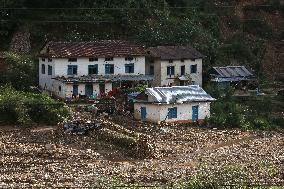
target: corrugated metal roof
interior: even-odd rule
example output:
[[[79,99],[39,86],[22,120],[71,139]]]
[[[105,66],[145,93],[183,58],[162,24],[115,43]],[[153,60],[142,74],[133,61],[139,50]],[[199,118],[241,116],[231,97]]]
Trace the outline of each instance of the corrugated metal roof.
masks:
[[[249,77],[254,75],[250,72],[248,70],[245,66],[227,66],[225,67],[213,67],[213,69],[220,75],[217,75],[217,77],[221,77],[225,78],[232,77]]]
[[[153,102],[160,103],[176,103],[193,102],[210,101],[214,101],[215,99],[205,92],[202,88],[197,85],[190,85],[188,86],[181,86],[165,87],[161,87],[147,88],[146,90],[146,94],[151,96],[153,100]]]
[[[86,42],[48,42],[39,55],[41,57],[62,58],[87,57],[109,57],[130,56],[138,56],[147,54],[143,46],[132,43],[128,41],[118,40],[98,40],[100,41]]]
[[[162,46],[152,47],[148,48],[148,51],[152,57],[160,58],[163,60],[171,60],[190,59],[197,59],[206,57],[192,47],[188,45],[189,46]]]

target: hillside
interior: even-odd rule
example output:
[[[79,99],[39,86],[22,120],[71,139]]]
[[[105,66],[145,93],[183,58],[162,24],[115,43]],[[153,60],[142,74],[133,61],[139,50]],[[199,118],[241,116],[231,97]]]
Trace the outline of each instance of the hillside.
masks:
[[[11,0],[2,2],[0,18],[0,50],[12,50],[16,52],[30,53],[34,56],[47,41],[75,41],[103,39],[122,39],[133,40],[149,46],[163,44],[191,44],[207,56],[204,69],[207,70],[214,65],[244,64],[251,68],[260,76],[274,80],[283,78],[284,68],[283,62],[284,58],[283,32],[284,24],[283,20],[284,8],[283,0],[274,0],[210,1],[200,0],[196,1],[184,0],[175,1],[171,0],[143,1],[124,1],[117,3],[110,1],[79,1],[81,2],[63,0],[59,2],[54,0],[46,1],[34,1],[26,0],[20,1]]]

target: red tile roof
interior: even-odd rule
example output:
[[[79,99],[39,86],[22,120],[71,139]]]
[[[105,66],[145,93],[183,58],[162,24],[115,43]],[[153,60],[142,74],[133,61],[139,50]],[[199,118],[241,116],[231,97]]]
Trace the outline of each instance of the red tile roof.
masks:
[[[192,47],[190,46],[160,46],[156,47],[152,47],[148,48],[148,53],[153,57],[160,58],[163,60],[171,60],[190,59],[197,59],[206,57]]]
[[[43,49],[40,53],[40,57],[62,58],[81,57],[109,57],[130,56],[134,56],[145,55],[145,47],[127,41],[117,40],[99,40],[101,41],[87,42],[49,42]]]

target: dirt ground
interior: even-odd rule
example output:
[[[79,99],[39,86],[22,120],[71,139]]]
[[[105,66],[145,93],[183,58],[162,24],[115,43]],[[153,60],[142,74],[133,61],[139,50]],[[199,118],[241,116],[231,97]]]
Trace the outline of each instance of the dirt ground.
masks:
[[[132,121],[130,125],[127,116],[117,116],[113,118],[104,118],[108,121],[116,123],[118,122],[132,130],[150,135],[155,142],[158,155],[155,159],[145,159],[141,160],[130,158],[125,151],[114,145],[98,140],[94,134],[83,136],[69,135],[65,134],[57,127],[43,127],[31,129],[19,129],[15,127],[0,127],[0,187],[97,187],[105,187],[132,184],[159,186],[174,186],[182,181],[190,179],[195,176],[209,180],[218,178],[224,181],[232,182],[232,170],[237,174],[233,177],[254,183],[260,183],[272,185],[279,185],[284,184],[284,135],[280,132],[268,132],[256,133],[242,132],[238,130],[222,130],[170,125],[161,127]]]

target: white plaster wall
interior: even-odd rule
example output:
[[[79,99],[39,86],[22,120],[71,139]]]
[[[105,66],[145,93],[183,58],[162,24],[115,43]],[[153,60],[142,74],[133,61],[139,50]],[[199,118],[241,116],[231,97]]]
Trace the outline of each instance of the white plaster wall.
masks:
[[[43,89],[45,88],[46,90],[51,91],[52,91],[53,86],[52,88],[52,86],[53,82],[51,78],[54,77],[55,71],[54,61],[50,62],[49,63],[47,58],[46,57],[45,61],[42,61],[41,57],[39,60],[39,86]],[[48,75],[48,65],[52,66],[52,75]],[[42,74],[42,64],[46,65],[45,66],[45,74]],[[46,88],[45,87],[46,85]]]
[[[78,65],[77,76],[88,75],[88,65],[91,65],[98,64],[98,75],[105,75],[105,65],[108,64],[114,64],[114,75],[119,75],[117,74],[124,75],[136,75],[145,74],[145,57],[139,56],[140,57],[136,57],[131,61],[127,61],[126,62],[125,57],[114,57],[113,61],[105,61],[105,58],[98,58],[98,61],[89,62],[89,58],[77,58],[77,62],[68,62],[68,59],[62,58],[58,58],[53,60],[55,63],[55,76],[67,76],[67,71],[68,65]],[[134,73],[125,73],[125,64],[129,64],[130,63],[134,63]]]
[[[146,113],[147,111],[146,120],[148,121],[157,123],[161,121],[171,122],[180,121],[191,121],[192,119],[192,106],[196,106],[197,105],[199,106],[198,111],[198,119],[201,120],[205,119],[206,117],[210,117],[210,102],[197,102],[199,103],[179,104],[155,104],[139,103],[135,103],[134,106],[134,115],[135,119],[141,119],[141,107],[146,107]],[[177,118],[172,119],[168,119],[167,117],[168,113],[168,108],[174,108],[172,107],[177,107]]]
[[[152,122],[159,122],[160,118],[160,106],[156,104],[149,104],[139,103],[135,103],[134,106],[134,118],[140,120],[141,118],[141,107],[146,107],[146,120]]]
[[[105,93],[107,93],[111,91],[112,91],[112,83],[105,83]]]
[[[176,76],[181,76],[181,69],[180,67],[184,65],[185,67],[185,75],[189,75],[192,80],[193,81],[194,81],[200,86],[202,86],[202,59],[195,59],[195,61],[193,61],[189,59],[185,59],[184,62],[181,62],[181,60],[173,60],[172,64],[171,62],[170,64],[168,60],[155,61],[155,66],[156,64],[159,65],[160,63],[161,71],[160,69],[161,76],[160,74],[161,79],[160,86],[166,86],[170,85],[170,83],[174,84],[174,78],[178,77]],[[172,75],[170,78],[167,74],[167,67],[170,66],[175,66],[175,75]],[[190,69],[191,65],[195,65],[196,63],[197,67],[197,73],[193,73],[193,74],[190,73]]]

